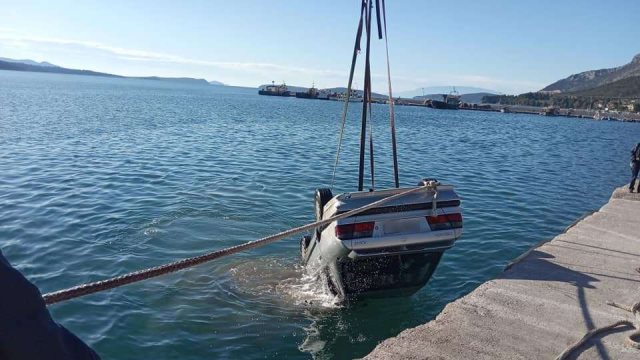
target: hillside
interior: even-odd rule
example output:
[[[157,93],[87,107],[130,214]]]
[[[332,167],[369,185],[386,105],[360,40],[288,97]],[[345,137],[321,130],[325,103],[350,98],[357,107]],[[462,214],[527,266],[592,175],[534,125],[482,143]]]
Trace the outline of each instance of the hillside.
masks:
[[[205,79],[188,78],[182,77],[178,78],[160,77],[153,76],[149,77],[134,77],[137,79],[149,80],[160,81],[168,81],[177,83],[197,85],[209,85],[209,81],[208,83]]]
[[[59,67],[59,66],[43,61],[44,62],[39,62],[28,59],[19,59],[21,60],[16,59],[12,59],[8,58],[0,57],[0,61],[3,61],[15,63],[20,63],[24,64],[37,66],[54,67]]]
[[[78,75],[95,76],[121,78],[141,79],[146,80],[171,82],[184,84],[201,85],[225,85],[225,84],[215,81],[208,82],[207,80],[194,78],[182,77],[177,78],[152,76],[146,77],[131,77],[118,75],[87,70],[80,70],[61,67],[47,62],[38,62],[26,59],[22,60],[9,59],[0,57],[0,70],[35,72],[54,73]]]
[[[22,62],[16,62],[4,61],[0,60],[0,70],[26,71],[31,72],[57,73],[64,74],[87,75],[93,76],[112,77],[122,78],[122,76],[115,75],[106,73],[96,72],[88,70],[83,70],[71,69],[60,67],[55,66],[37,65],[33,65]]]
[[[627,98],[640,98],[640,76],[633,76],[593,88],[585,90],[566,93],[566,95],[589,97]]]
[[[613,68],[588,71],[572,75],[564,79],[557,81],[541,90],[544,91],[574,92],[598,87],[631,77],[640,76],[640,53],[634,57],[630,63],[619,67]]]

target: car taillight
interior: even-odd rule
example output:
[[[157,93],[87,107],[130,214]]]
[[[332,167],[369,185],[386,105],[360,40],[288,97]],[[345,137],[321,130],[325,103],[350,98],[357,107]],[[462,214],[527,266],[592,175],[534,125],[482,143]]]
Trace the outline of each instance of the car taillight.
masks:
[[[462,215],[459,213],[452,214],[443,214],[435,216],[427,216],[427,220],[432,231],[442,230],[446,230],[458,228],[462,228]]]
[[[346,240],[358,238],[372,237],[373,233],[375,222],[365,222],[363,223],[345,224],[341,225],[337,225],[335,232],[337,237],[342,240]]]

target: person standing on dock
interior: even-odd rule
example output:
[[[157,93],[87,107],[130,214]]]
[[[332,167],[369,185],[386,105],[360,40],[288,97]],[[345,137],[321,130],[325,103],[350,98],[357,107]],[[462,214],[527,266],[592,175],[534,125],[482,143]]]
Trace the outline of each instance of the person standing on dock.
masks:
[[[632,176],[629,187],[629,192],[633,192],[635,187],[637,178],[640,170],[640,143],[637,143],[631,152],[630,166],[632,172]]]

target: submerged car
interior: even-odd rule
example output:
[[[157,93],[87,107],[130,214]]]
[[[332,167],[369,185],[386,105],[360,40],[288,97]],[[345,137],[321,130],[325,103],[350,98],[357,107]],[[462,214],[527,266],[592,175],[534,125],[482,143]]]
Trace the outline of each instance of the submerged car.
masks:
[[[301,240],[301,252],[303,264],[325,278],[330,292],[344,300],[365,296],[378,296],[411,295],[425,285],[435,270],[444,252],[451,247],[462,234],[462,215],[459,198],[451,185],[443,185],[435,182],[434,191],[419,191],[365,211],[356,215],[332,222]],[[405,187],[385,190],[344,193],[334,197],[329,189],[316,189],[315,201],[316,219],[327,219],[410,189]],[[425,179],[417,186],[421,186],[434,179]]]

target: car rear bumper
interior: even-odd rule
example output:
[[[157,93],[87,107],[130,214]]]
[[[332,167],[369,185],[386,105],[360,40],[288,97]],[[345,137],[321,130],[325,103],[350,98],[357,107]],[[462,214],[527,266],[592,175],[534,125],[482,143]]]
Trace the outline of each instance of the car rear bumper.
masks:
[[[346,240],[342,241],[346,248],[358,252],[363,252],[374,249],[400,247],[417,247],[421,249],[431,247],[437,248],[442,247],[444,243],[451,244],[447,247],[451,247],[455,241],[462,235],[462,228],[457,229],[412,233],[407,234],[387,235],[379,237],[374,237]]]
[[[440,261],[443,251],[429,252],[422,251],[414,253],[374,256],[353,259],[345,258],[339,261],[336,265],[344,295],[349,298],[360,296],[388,295],[387,292],[402,295],[410,295],[426,284],[432,275]]]

